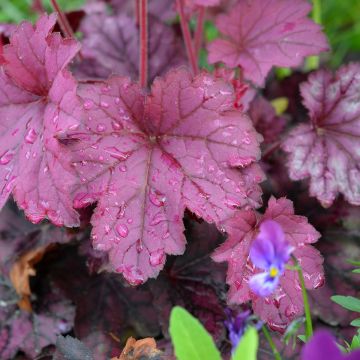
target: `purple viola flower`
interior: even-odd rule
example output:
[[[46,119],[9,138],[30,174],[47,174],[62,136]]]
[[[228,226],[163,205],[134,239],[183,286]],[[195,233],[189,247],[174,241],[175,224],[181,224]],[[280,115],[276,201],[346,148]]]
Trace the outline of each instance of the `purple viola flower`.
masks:
[[[246,329],[248,322],[249,317],[251,313],[250,310],[248,310],[238,313],[236,313],[230,309],[224,309],[228,319],[224,323],[229,333],[229,339],[232,345],[233,352],[237,347],[238,344]]]
[[[283,230],[277,222],[272,220],[265,220],[260,226],[260,232],[252,245],[250,252],[250,259],[255,266],[266,271],[255,275],[251,278],[249,284],[251,289],[258,295],[262,297],[265,297],[271,294],[276,288],[279,282],[279,278],[284,272],[286,263],[289,261],[291,252],[294,250],[285,239],[285,235]]]
[[[324,330],[321,330],[316,332],[309,342],[303,347],[301,354],[301,359],[304,360],[360,360],[360,350],[353,351],[349,354],[343,354],[340,350],[336,344],[336,340],[329,332]]]

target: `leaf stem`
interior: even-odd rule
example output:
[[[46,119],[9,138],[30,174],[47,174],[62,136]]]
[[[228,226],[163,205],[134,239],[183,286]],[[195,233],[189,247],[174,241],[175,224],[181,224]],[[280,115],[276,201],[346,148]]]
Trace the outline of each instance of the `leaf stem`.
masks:
[[[312,20],[313,18],[314,22],[320,25],[322,24],[322,9],[321,0],[313,0],[312,3],[313,1]],[[320,57],[318,56],[311,56],[307,58],[305,68],[308,71],[310,71],[318,69],[320,64]]]
[[[75,36],[73,31],[68,21],[66,16],[62,10],[61,9],[57,2],[57,0],[50,0],[53,8],[58,14],[58,16],[59,24],[65,36],[66,37],[70,38],[75,39]]]
[[[275,343],[274,343],[272,338],[265,324],[264,326],[263,324],[262,329],[262,330],[266,338],[273,353],[275,359],[277,360],[281,360],[281,356],[276,347]]]
[[[184,10],[184,4],[183,0],[176,0],[180,18],[180,22],[184,40],[187,54],[191,67],[193,74],[197,74],[199,72],[198,63],[193,43],[189,27],[186,18]]]
[[[201,48],[202,45],[203,35],[204,24],[206,9],[203,5],[199,9],[198,14],[196,28],[194,37],[195,55],[197,60],[199,57],[199,52]]]
[[[312,321],[309,303],[307,292],[305,285],[305,283],[302,269],[298,261],[295,256],[292,255],[292,258],[296,266],[296,270],[297,270],[301,287],[304,306],[305,316],[305,336],[306,340],[308,340],[312,337],[313,333],[313,330]]]
[[[140,53],[139,76],[139,82],[142,88],[146,88],[148,80],[148,21],[147,0],[139,0],[139,15],[140,37]]]

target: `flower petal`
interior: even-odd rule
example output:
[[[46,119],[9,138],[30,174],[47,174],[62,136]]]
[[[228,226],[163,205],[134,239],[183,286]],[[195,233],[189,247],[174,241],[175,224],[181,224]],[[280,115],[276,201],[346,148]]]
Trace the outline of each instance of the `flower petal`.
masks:
[[[252,262],[255,266],[264,270],[268,270],[274,262],[275,258],[275,251],[272,242],[268,240],[268,238],[261,236],[261,232],[258,237],[253,241],[250,252],[250,258]]]
[[[258,296],[265,297],[271,294],[276,288],[279,282],[279,277],[271,278],[267,272],[257,274],[252,277],[249,282],[250,287],[254,293],[256,293]]]
[[[341,353],[341,352],[336,345],[334,337],[329,332],[324,330],[321,330],[316,332],[309,342],[303,347],[301,359],[304,360],[317,360],[321,359],[332,360],[340,360],[344,358]]]

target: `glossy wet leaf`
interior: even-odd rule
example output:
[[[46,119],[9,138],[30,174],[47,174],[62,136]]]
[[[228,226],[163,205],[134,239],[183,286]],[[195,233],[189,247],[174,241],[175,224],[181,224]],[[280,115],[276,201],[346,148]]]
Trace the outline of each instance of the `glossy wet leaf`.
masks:
[[[208,46],[210,63],[222,62],[231,68],[241,67],[245,78],[260,86],[263,86],[267,75],[273,66],[287,67],[300,65],[305,56],[318,54],[328,49],[327,41],[319,26],[307,17],[311,7],[306,0],[294,0],[290,2],[286,0],[239,0],[235,6],[226,14],[220,14],[216,20],[216,24],[223,37],[215,40]]]
[[[4,46],[3,56],[6,62],[0,68],[0,197],[0,208],[2,208],[11,193],[32,222],[37,223],[46,218],[58,225],[74,226],[78,224],[78,216],[72,205],[68,191],[75,182],[74,172],[67,165],[67,154],[58,140],[64,131],[77,126],[78,122],[75,115],[78,104],[75,81],[65,68],[79,50],[79,45],[75,40],[63,39],[59,34],[51,33],[57,17],[44,15],[38,21],[34,27],[28,22],[22,23],[12,34],[9,45]]]
[[[92,220],[93,228],[92,236],[95,249],[109,252],[111,266],[134,285],[141,284],[150,277],[156,277],[165,264],[166,254],[180,255],[185,251],[184,229],[182,220],[185,207],[208,222],[218,224],[238,208],[260,206],[260,189],[258,185],[264,177],[256,162],[260,155],[259,146],[262,137],[256,133],[249,118],[241,112],[233,110],[233,88],[205,73],[193,78],[187,70],[182,68],[168,72],[166,77],[156,79],[148,96],[137,85],[124,78],[114,77],[105,83],[83,86],[80,92],[86,112],[82,130],[69,132],[68,137],[82,141],[70,141],[73,157],[72,162],[80,180],[73,204],[79,209],[98,201]]]
[[[291,200],[283,198],[279,199],[271,198],[269,202],[268,207],[263,216],[257,214],[253,211],[240,211],[231,219],[225,222],[224,226],[229,235],[227,240],[214,252],[213,257],[214,261],[228,261],[228,267],[227,282],[230,286],[228,301],[233,304],[240,304],[251,300],[254,312],[274,330],[284,332],[288,324],[303,312],[303,304],[300,284],[296,271],[286,270],[280,278],[279,286],[272,295],[263,298],[254,294],[249,286],[249,279],[260,271],[250,262],[249,253],[251,245],[258,233],[258,226],[265,220],[274,220],[283,228],[287,242],[295,248],[292,254],[298,259],[304,273],[306,287],[310,289],[320,287],[324,282],[324,277],[322,265],[323,260],[320,254],[311,244],[317,241],[320,235],[308,222],[306,217],[295,215]]]

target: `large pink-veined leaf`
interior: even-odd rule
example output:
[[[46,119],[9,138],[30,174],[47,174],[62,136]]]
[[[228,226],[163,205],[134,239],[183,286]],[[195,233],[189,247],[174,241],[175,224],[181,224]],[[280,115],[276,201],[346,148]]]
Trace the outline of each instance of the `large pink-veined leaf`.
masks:
[[[274,329],[280,331],[284,331],[287,325],[303,312],[303,305],[300,285],[297,272],[287,269],[281,277],[279,286],[271,296],[264,298],[258,296],[252,292],[248,284],[250,278],[261,270],[254,267],[249,258],[249,253],[253,240],[257,237],[259,225],[262,221],[272,219],[279,223],[285,232],[286,239],[295,249],[293,254],[298,260],[304,273],[306,287],[310,289],[316,288],[322,285],[324,281],[322,265],[323,259],[317,250],[310,245],[318,240],[320,234],[310,225],[305,217],[295,215],[292,202],[284,198],[279,199],[271,198],[265,213],[262,217],[253,211],[241,211],[233,218],[227,221],[224,225],[229,235],[225,243],[216,250],[213,256],[214,261],[228,261],[228,267],[227,282],[230,286],[228,297],[229,302],[237,304],[246,302],[251,300],[254,312]]]
[[[293,180],[310,178],[310,195],[314,196],[326,207],[331,205],[339,193],[343,194],[346,200],[355,205],[360,205],[360,64],[356,63],[345,66],[338,71],[334,76],[329,72],[321,70],[311,75],[308,81],[301,85],[301,91],[304,101],[304,105],[308,108],[311,123],[299,125],[289,135],[283,145],[283,149],[290,154],[288,164],[290,176]]]
[[[9,45],[5,45],[3,55],[5,62],[0,69],[0,208],[2,208],[11,193],[20,207],[24,210],[28,218],[35,223],[47,218],[58,225],[74,226],[78,224],[78,217],[72,206],[69,191],[75,178],[70,167],[66,166],[67,155],[64,148],[57,139],[65,131],[77,125],[75,113],[79,109],[76,94],[76,83],[65,67],[80,48],[75,40],[62,39],[59,34],[50,34],[57,17],[43,15],[34,27],[28,22],[22,23],[12,34]]]
[[[78,173],[81,183],[75,197],[75,205],[78,209],[98,200],[98,205],[92,218],[93,230],[93,243],[96,249],[109,252],[111,264],[133,284],[140,284],[149,277],[155,277],[164,264],[166,254],[183,254],[185,247],[182,217],[186,208],[207,221],[218,224],[233,213],[235,209],[247,206],[256,207],[260,202],[260,189],[258,185],[264,177],[256,162],[259,157],[259,143],[261,136],[256,133],[249,117],[233,109],[234,94],[231,86],[204,73],[194,78],[184,68],[168,72],[166,77],[155,80],[150,95],[145,96],[139,86],[124,78],[115,77],[103,84],[85,86],[80,90],[86,112],[84,133],[76,132],[73,136],[83,138],[79,145],[73,141],[73,164]]]
[[[307,17],[312,6],[305,0],[239,0],[237,4],[226,14],[219,15],[216,20],[216,25],[224,37],[209,44],[209,62],[214,63],[220,61],[233,68],[241,66],[245,77],[258,85],[262,86],[267,75],[273,66],[298,66],[306,56],[318,54],[328,49],[326,38],[322,32],[320,27]]]
[[[121,13],[115,16],[109,16],[105,9],[101,8],[97,11],[89,12],[82,22],[80,29],[84,35],[82,43],[82,54],[84,58],[83,62],[77,67],[77,72],[80,77],[87,78],[95,78],[106,79],[109,75],[114,74],[125,76],[130,76],[133,80],[137,80],[139,76],[139,28],[136,23],[136,19],[134,16],[130,17]],[[153,16],[149,16],[149,61],[148,65],[149,73],[149,79],[152,80],[157,76],[165,74],[169,69],[186,63],[186,58],[182,38],[176,35],[171,26],[167,25]]]

